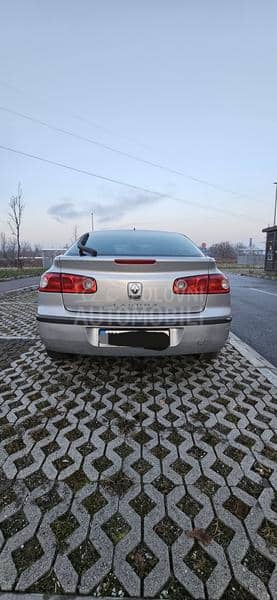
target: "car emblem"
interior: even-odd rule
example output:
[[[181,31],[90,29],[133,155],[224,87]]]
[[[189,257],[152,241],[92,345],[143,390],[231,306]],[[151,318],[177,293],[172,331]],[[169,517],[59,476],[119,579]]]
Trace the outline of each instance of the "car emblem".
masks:
[[[129,282],[128,285],[128,296],[131,298],[138,299],[141,297],[142,293],[142,283],[138,282]]]

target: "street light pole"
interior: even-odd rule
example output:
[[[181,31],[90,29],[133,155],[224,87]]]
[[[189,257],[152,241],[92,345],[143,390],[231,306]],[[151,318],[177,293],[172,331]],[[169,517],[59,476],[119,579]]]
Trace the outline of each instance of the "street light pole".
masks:
[[[274,182],[275,188],[275,196],[274,213],[274,218],[273,225],[276,225],[277,208],[277,182]]]
[[[93,232],[94,228],[94,215],[92,210],[91,212],[91,229]]]

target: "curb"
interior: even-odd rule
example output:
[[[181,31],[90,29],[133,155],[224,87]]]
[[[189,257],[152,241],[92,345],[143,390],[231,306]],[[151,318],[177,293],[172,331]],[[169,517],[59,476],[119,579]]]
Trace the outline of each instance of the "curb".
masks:
[[[277,387],[277,368],[271,363],[265,359],[262,355],[257,352],[249,345],[243,341],[231,331],[230,335],[229,340],[233,347],[240,352],[240,354],[246,358],[265,378],[269,380],[271,384]]]
[[[38,284],[36,285],[26,286],[21,288],[17,288],[12,290],[0,291],[0,296],[2,295],[15,294],[19,292],[29,291],[38,289]]]
[[[271,276],[271,275],[264,274],[244,273],[240,273],[240,276],[245,276],[255,278],[257,278],[269,281],[276,281],[276,279],[277,279],[275,275]]]
[[[1,278],[0,280],[0,284],[1,283],[12,281],[17,281],[22,279],[36,277],[36,276],[40,277],[42,275],[40,274],[25,274],[27,275],[23,275],[16,277]]]

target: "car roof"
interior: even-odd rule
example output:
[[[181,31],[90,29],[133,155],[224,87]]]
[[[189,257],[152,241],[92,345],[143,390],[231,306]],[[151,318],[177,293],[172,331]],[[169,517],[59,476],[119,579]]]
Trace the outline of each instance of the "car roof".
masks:
[[[133,228],[131,229],[96,229],[92,231],[88,232],[91,234],[96,233],[103,233],[107,234],[112,233],[110,234],[116,233],[129,234],[133,232],[136,233],[144,233],[148,234],[149,233],[154,234],[152,233],[175,235],[180,235],[184,237],[188,237],[183,233],[163,230],[141,229],[137,228]]]

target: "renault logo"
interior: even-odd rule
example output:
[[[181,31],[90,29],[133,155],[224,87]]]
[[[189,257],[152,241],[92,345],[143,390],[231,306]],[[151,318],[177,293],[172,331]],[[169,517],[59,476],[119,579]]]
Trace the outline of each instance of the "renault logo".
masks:
[[[139,299],[141,297],[142,293],[142,283],[138,282],[129,282],[128,285],[128,296],[131,298]]]

